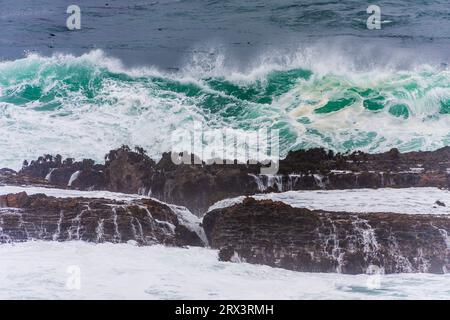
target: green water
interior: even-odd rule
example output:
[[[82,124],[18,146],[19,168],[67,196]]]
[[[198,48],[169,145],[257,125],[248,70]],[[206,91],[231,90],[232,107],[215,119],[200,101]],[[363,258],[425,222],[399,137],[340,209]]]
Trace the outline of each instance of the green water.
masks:
[[[316,72],[307,68],[284,68],[269,70],[253,77],[229,77],[225,75],[192,76],[180,73],[167,73],[122,69],[98,62],[99,52],[77,58],[67,56],[47,58],[36,56],[0,64],[0,129],[3,137],[0,147],[11,148],[12,139],[19,139],[24,152],[17,150],[17,157],[26,157],[27,150],[38,152],[39,147],[53,153],[66,149],[69,141],[80,141],[80,145],[69,144],[74,154],[80,156],[86,154],[99,158],[107,148],[114,148],[123,143],[142,145],[156,155],[170,148],[168,140],[172,131],[181,126],[189,128],[193,121],[202,121],[207,128],[228,128],[254,131],[261,128],[278,129],[280,134],[281,155],[292,149],[321,146],[338,151],[361,149],[375,152],[398,146],[402,151],[437,148],[449,142],[450,78],[448,70],[428,69],[413,72],[353,73]]]

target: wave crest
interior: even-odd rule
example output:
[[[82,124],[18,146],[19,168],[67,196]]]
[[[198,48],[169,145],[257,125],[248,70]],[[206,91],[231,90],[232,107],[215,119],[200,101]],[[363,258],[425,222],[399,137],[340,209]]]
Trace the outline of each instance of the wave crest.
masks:
[[[262,127],[280,129],[282,154],[293,148],[321,146],[338,151],[359,149],[374,152],[396,147],[403,151],[433,149],[449,143],[450,75],[448,67],[421,65],[403,70],[394,67],[358,68],[341,54],[331,55],[326,60],[314,50],[301,50],[292,55],[267,54],[255,60],[255,66],[245,69],[227,66],[225,57],[219,52],[208,52],[195,55],[178,72],[165,72],[152,67],[126,68],[119,60],[109,57],[99,49],[78,57],[63,54],[45,58],[34,54],[20,60],[0,62],[0,149],[5,150],[0,157],[0,166],[17,167],[23,159],[46,153],[61,153],[65,156],[86,157],[100,160],[107,151],[122,144],[141,145],[155,158],[168,149],[168,140],[172,131],[181,127],[189,129],[194,121],[203,121],[207,128],[229,127],[238,130],[256,130]]]

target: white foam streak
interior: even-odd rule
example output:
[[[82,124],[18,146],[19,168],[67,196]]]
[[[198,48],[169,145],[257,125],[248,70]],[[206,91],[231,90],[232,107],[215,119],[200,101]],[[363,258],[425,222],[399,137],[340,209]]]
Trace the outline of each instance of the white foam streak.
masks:
[[[450,275],[414,274],[376,275],[379,286],[374,288],[371,281],[374,276],[309,273],[302,273],[268,267],[243,263],[226,263],[217,261],[217,251],[200,248],[169,248],[161,246],[139,247],[128,244],[92,244],[75,241],[71,242],[37,242],[0,245],[0,299],[226,299],[262,299],[266,300],[283,299],[449,299]],[[66,285],[70,275],[67,271],[69,266],[77,266],[81,272],[81,290],[69,290]]]
[[[357,189],[335,190],[305,191],[291,191],[280,193],[259,194],[251,197],[260,200],[269,199],[275,201],[280,201],[294,207],[305,208],[312,210],[323,210],[335,212],[346,212],[367,213],[384,212],[410,214],[450,214],[450,191],[436,188],[403,188],[399,189],[384,188],[380,189]],[[209,208],[208,211],[221,208],[228,207],[243,201],[246,198],[242,196],[236,198],[226,199],[218,202]],[[445,206],[440,206],[436,204],[438,200],[447,205]]]
[[[80,170],[72,174],[69,180],[68,185],[70,187],[72,186],[73,182],[75,182],[78,178],[82,171]]]
[[[14,186],[4,185],[0,187],[0,195],[4,195],[12,193],[26,192],[28,195],[43,194],[54,197],[67,198],[85,197],[86,198],[102,198],[114,200],[132,201],[133,200],[145,198],[144,196],[129,194],[117,193],[106,191],[85,191],[66,189],[48,188],[44,187],[24,186]]]

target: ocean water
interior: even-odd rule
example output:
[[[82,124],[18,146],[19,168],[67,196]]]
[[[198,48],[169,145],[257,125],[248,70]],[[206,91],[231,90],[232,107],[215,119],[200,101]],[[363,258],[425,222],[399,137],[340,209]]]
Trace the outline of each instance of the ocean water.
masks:
[[[328,273],[304,273],[244,263],[227,263],[218,261],[217,251],[207,248],[174,248],[159,246],[138,247],[133,244],[113,244],[109,243],[95,244],[78,241],[65,242],[49,241],[30,241],[22,243],[0,244],[0,299],[270,299],[450,299],[450,274],[439,275],[427,274],[372,274],[348,275]],[[411,188],[403,189],[312,191],[295,191],[276,194],[254,195],[256,199],[271,199],[284,202],[295,207],[341,211],[367,212],[380,211],[416,214],[448,214],[447,207],[434,206],[434,201],[439,200],[448,204],[450,200],[449,192],[435,188]],[[0,186],[0,195],[24,191],[31,195],[39,193],[57,197],[98,197],[126,201],[136,200],[140,196],[100,191],[89,192],[38,187],[14,186]],[[204,234],[199,228],[200,220],[183,207],[170,205],[183,224],[197,232],[204,238]],[[223,207],[239,202],[241,197],[218,202],[214,207]],[[450,243],[448,237],[444,241]]]
[[[450,144],[450,110],[450,7],[447,0],[393,0],[376,1],[382,11],[382,30],[366,29],[367,7],[372,1],[288,0],[267,1],[211,0],[76,0],[82,11],[82,30],[70,32],[65,28],[67,2],[55,0],[1,0],[0,6],[0,167],[20,168],[22,161],[46,153],[102,161],[105,153],[123,144],[143,146],[154,158],[169,150],[169,137],[176,128],[192,129],[194,121],[202,121],[206,128],[230,128],[239,133],[263,128],[280,129],[281,155],[293,149],[320,146],[337,151],[360,150],[375,152],[395,147],[403,151],[430,150]],[[104,244],[37,242],[0,245],[0,298],[37,299],[109,298],[168,299],[449,299],[450,275],[402,274],[383,276],[299,273],[257,265],[218,262],[216,250],[195,248],[137,247],[131,244]],[[339,208],[363,211],[377,203],[379,210],[446,213],[445,208],[432,206],[437,199],[447,203],[448,192],[430,188],[404,190],[289,193],[268,196],[294,205],[315,208]],[[88,193],[50,189],[1,186],[0,194],[25,190],[29,193],[41,192],[60,197],[93,196],[130,200],[136,197],[104,192]],[[184,223],[192,226],[199,223],[184,208],[172,206]],[[67,285],[74,267],[80,271],[80,290],[73,290]]]
[[[379,1],[382,12],[382,30],[367,30],[366,25],[368,3],[361,1],[186,1],[182,0],[150,1],[78,1],[82,15],[82,30],[69,32],[65,27],[66,7],[59,1],[4,0],[0,9],[0,149],[0,167],[19,168],[23,160],[50,152],[78,158],[87,157],[101,161],[106,152],[123,144],[143,146],[156,158],[169,149],[170,134],[176,129],[193,129],[193,121],[202,121],[205,128],[230,128],[238,132],[267,128],[280,130],[281,155],[292,149],[320,146],[337,151],[360,150],[376,152],[396,147],[403,151],[436,149],[450,142],[450,99],[449,42],[450,10],[447,1]]]
[[[262,299],[266,300],[281,299],[448,299],[450,295],[450,275],[414,274],[374,275],[349,275],[294,272],[270,267],[243,263],[226,263],[217,261],[217,251],[200,248],[168,248],[160,246],[140,247],[129,244],[92,244],[80,242],[36,242],[0,245],[0,299],[7,299],[226,299]]]

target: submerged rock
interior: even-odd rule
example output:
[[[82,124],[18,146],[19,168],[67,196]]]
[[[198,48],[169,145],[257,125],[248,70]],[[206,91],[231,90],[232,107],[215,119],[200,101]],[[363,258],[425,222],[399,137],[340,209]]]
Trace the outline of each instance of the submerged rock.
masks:
[[[52,240],[57,241],[80,240],[99,243],[104,242],[120,243],[134,241],[141,245],[161,244],[177,246],[203,246],[204,244],[199,234],[182,223],[177,213],[165,204],[149,199],[145,199],[130,201],[113,200],[101,198],[60,198],[50,197],[43,194],[28,195],[24,192],[12,194],[0,196],[0,242],[16,242],[32,240]]]
[[[366,273],[375,266],[385,273],[417,272],[444,273],[450,271],[450,249],[449,245],[450,217],[442,215],[413,215],[390,213],[359,213],[314,211],[303,208],[294,208],[286,204],[269,200],[257,200],[248,197],[244,202],[225,208],[218,209],[208,212],[202,221],[209,243],[213,248],[220,249],[219,256],[221,260],[230,261],[236,260],[306,272],[338,272],[350,274]]]
[[[439,200],[438,200],[434,203],[439,206],[445,207],[447,205],[445,203]]]

